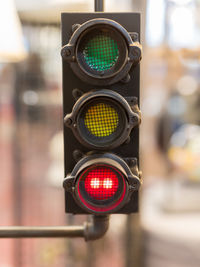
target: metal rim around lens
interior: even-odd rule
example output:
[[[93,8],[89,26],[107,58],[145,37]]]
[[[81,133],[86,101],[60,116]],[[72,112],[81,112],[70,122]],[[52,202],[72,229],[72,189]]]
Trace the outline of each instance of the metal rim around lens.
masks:
[[[109,146],[117,141],[121,136],[124,131],[127,124],[127,116],[124,109],[115,101],[111,99],[104,97],[97,97],[85,103],[81,109],[78,115],[77,120],[77,129],[81,138],[88,144],[100,148],[104,148]],[[86,116],[89,110],[91,110],[91,117],[87,118],[89,122],[86,125]],[[97,107],[100,106],[100,108]],[[94,110],[91,109],[94,108]]]
[[[119,146],[127,140],[133,127],[137,126],[140,122],[140,115],[137,108],[133,110],[130,106],[126,99],[116,92],[108,89],[102,89],[100,90],[95,90],[84,94],[78,99],[73,107],[72,112],[68,114],[64,117],[64,122],[67,127],[71,128],[75,136],[83,146],[93,149],[104,150],[112,149]],[[84,125],[84,118],[85,110],[93,103],[100,103],[104,103],[114,109],[118,115],[119,119],[119,125],[113,133],[103,138],[97,136],[93,136]]]
[[[82,207],[88,211],[98,213],[107,213],[119,209],[124,202],[126,196],[127,188],[127,184],[124,175],[116,168],[111,165],[107,164],[96,164],[85,169],[80,173],[76,181],[75,188],[75,192],[77,196],[77,198]],[[91,197],[86,190],[85,187],[84,183],[88,173],[95,169],[99,168],[99,167],[103,168],[107,168],[117,175],[118,182],[118,188],[115,194],[111,197],[105,200],[99,200]]]
[[[110,19],[104,18],[96,18],[87,21],[80,25],[78,25],[76,29],[73,33],[68,43],[62,47],[61,54],[64,60],[68,61],[72,69],[76,76],[86,83],[100,86],[104,86],[113,84],[123,79],[127,75],[131,68],[134,63],[138,62],[138,58],[135,57],[133,53],[134,48],[138,46],[138,42],[134,41],[133,40],[130,34],[122,25],[115,21]],[[115,64],[111,64],[111,67],[99,72],[94,69],[89,68],[84,59],[81,52],[85,42],[80,41],[82,39],[87,41],[89,39],[85,38],[96,31],[93,29],[101,29],[104,31],[110,32],[112,37],[117,43],[119,51],[119,55],[118,59]]]
[[[86,211],[90,213],[97,214],[106,214],[118,212],[127,202],[130,198],[134,191],[138,191],[140,183],[138,171],[133,173],[125,160],[115,154],[111,153],[98,153],[96,154],[85,155],[82,159],[80,159],[74,167],[71,173],[68,174],[63,183],[63,187],[65,188],[66,192],[70,192],[77,204]],[[80,187],[80,181],[81,177],[84,180],[87,175],[87,172],[100,166],[102,166],[106,168],[110,168],[118,177],[118,189],[122,188],[121,191],[115,191],[116,194],[111,195],[110,199],[107,200],[99,199],[101,201],[97,201],[92,198],[85,192]],[[137,161],[135,161],[135,166],[137,166]],[[137,187],[133,188],[137,183]],[[96,175],[92,177],[96,177]]]
[[[76,56],[77,62],[82,71],[89,76],[100,79],[104,79],[109,78],[118,74],[124,66],[127,61],[128,52],[128,48],[124,38],[115,28],[108,25],[102,25],[104,24],[90,27],[80,35],[76,47]],[[91,62],[93,62],[93,67],[90,66],[87,61],[85,56],[85,52],[90,50],[92,51],[91,56]],[[104,62],[110,62],[108,63]]]

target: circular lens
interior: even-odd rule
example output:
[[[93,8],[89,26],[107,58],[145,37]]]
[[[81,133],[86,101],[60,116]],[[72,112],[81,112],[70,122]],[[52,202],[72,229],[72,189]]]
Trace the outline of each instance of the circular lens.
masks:
[[[95,105],[91,105],[86,111],[84,121],[85,125],[90,133],[93,135],[97,137],[104,137],[108,136],[113,133],[116,129],[118,125],[119,121],[119,117],[117,111],[111,106],[105,103],[99,103]]]
[[[78,197],[82,204],[87,208],[94,211],[99,211],[104,212],[109,211],[119,206],[123,200],[125,196],[126,191],[126,187],[124,175],[117,169],[113,166],[100,164],[100,165],[91,167],[82,172],[77,181],[76,186]]]
[[[86,104],[82,109],[79,115],[78,120],[78,128],[80,136],[88,143],[97,147],[104,147],[111,144],[119,138],[124,130],[127,122],[127,117],[123,108],[116,102],[111,100],[107,100],[105,99],[95,99]]]
[[[118,188],[118,179],[116,173],[115,173],[109,168],[103,167],[99,167],[92,170],[86,175],[85,182],[85,189],[88,195],[93,198],[99,200],[103,200],[111,198],[116,192]]]
[[[77,56],[77,61],[82,70],[87,74],[93,77],[98,78],[107,78],[117,74],[124,65],[126,61],[128,52],[127,45],[124,39],[120,33],[115,29],[111,27],[98,25],[97,27],[92,27],[83,33],[79,38],[76,50]]]
[[[118,46],[116,41],[110,37],[108,33],[102,33],[100,32],[99,34],[94,36],[86,43],[84,48],[83,49],[83,53],[85,61],[91,69],[93,69],[99,71],[103,71],[108,70],[113,67],[116,63],[118,59],[119,53]]]

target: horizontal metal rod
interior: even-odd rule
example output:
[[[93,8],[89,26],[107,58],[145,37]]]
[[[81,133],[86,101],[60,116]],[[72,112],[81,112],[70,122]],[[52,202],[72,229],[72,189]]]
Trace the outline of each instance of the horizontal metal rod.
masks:
[[[84,237],[85,227],[83,226],[62,226],[44,227],[46,226],[38,227],[34,226],[32,227],[26,226],[28,227],[22,226],[3,226],[1,227],[0,228],[0,238],[30,238],[34,237],[35,238],[50,237],[54,238],[67,237],[75,238],[76,237]]]
[[[67,237],[72,238],[81,237],[85,239],[86,241],[99,239],[107,232],[109,225],[109,215],[101,216],[97,216],[93,215],[90,222],[86,222],[81,226],[0,226],[0,238],[65,238]]]

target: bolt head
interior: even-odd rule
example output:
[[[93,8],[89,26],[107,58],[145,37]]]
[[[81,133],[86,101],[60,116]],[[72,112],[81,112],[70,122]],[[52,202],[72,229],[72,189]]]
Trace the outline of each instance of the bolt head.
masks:
[[[138,117],[137,116],[133,116],[132,118],[131,116],[131,122],[136,123],[134,122],[138,122]]]
[[[71,125],[72,124],[72,120],[70,118],[66,118],[68,119],[64,122],[68,125]]]
[[[132,51],[132,54],[135,61],[139,61],[141,58],[141,49],[139,47],[135,46]]]
[[[66,56],[70,56],[71,55],[71,51],[69,49],[65,49],[65,54]]]

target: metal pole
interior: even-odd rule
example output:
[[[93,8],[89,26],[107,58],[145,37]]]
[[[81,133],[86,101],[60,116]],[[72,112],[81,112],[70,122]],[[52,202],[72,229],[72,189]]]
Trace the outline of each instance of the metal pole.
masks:
[[[104,12],[104,0],[94,0],[95,6],[95,12]]]
[[[86,241],[98,239],[102,237],[107,231],[109,226],[109,216],[93,216],[93,218],[92,222],[86,223],[84,225],[80,226],[55,226],[51,227],[39,226],[1,226],[0,229],[0,238],[44,238],[42,237],[51,238],[63,238],[68,237],[72,238],[81,237],[85,238]]]
[[[84,237],[84,227],[82,226],[68,226],[64,227],[60,226],[50,227],[34,227],[36,226],[31,227],[27,226],[28,227],[20,226],[5,226],[1,227],[0,228],[0,238],[28,238],[55,237]]]

